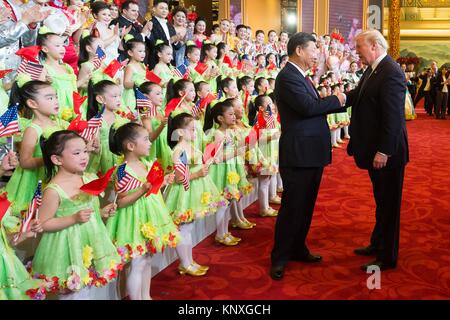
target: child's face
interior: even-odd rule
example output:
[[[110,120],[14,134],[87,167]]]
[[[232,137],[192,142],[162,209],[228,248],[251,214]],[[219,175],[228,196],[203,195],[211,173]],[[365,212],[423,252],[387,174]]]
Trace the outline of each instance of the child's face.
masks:
[[[216,47],[212,47],[214,48],[210,48],[212,49],[206,52],[209,59],[211,60],[215,60],[217,57],[217,49]]]
[[[265,58],[264,56],[260,56],[259,58],[258,56],[257,62],[258,66],[264,66],[265,64]]]
[[[269,35],[269,42],[271,43],[275,43],[273,42],[277,41],[277,34],[275,32],[271,32]]]
[[[234,98],[238,97],[239,93],[239,91],[238,89],[235,81],[232,81],[228,87],[229,88],[225,88],[225,91],[228,98]]]
[[[272,102],[271,98],[266,96],[265,98],[264,96],[263,102],[261,106],[258,106],[259,110],[259,111],[266,112],[268,106],[270,106],[271,111],[273,112],[272,106]]]
[[[351,72],[354,73],[358,70],[358,65],[356,63],[352,63],[350,67],[351,68]]]
[[[43,52],[44,52],[51,58],[56,60],[60,60],[64,57],[66,50],[64,46],[64,42],[63,38],[57,35],[51,35],[42,47]]]
[[[173,51],[171,47],[167,46],[165,46],[161,53],[158,53],[159,58],[160,56],[160,60],[162,63],[169,64],[173,59]]]
[[[225,20],[220,23],[220,31],[223,33],[228,33],[230,30],[230,22],[226,20]]]
[[[203,84],[200,88],[200,89],[197,93],[200,98],[205,98],[210,92],[211,94],[211,88],[209,84]]]
[[[186,85],[186,89],[185,90],[180,92],[181,94],[181,96],[185,96],[184,100],[188,102],[192,102],[195,100],[196,94],[194,85],[191,83],[190,83]]]
[[[85,141],[81,138],[73,138],[75,139],[68,140],[65,144],[64,149],[60,156],[52,155],[52,161],[57,165],[62,167],[69,172],[76,173],[80,173],[84,172],[89,162],[89,152],[88,154]],[[55,157],[58,162],[53,161]]]
[[[53,87],[49,86],[41,88],[38,93],[33,97],[35,98],[27,103],[32,109],[36,109],[42,114],[46,116],[58,115],[59,110],[59,106],[57,97],[56,92]]]
[[[227,108],[223,115],[219,116],[219,121],[223,124],[228,127],[236,124],[236,117],[235,113],[234,108]]]
[[[265,78],[261,83],[261,84],[258,88],[258,90],[260,94],[262,93],[266,93],[269,87],[269,84],[267,80]]]
[[[105,105],[105,108],[110,111],[114,111],[120,108],[121,104],[121,91],[119,87],[120,86],[108,86],[105,91],[102,95],[97,97],[97,101]]]
[[[140,157],[148,156],[150,151],[151,145],[149,135],[147,130],[143,128],[140,128],[136,138],[134,142],[133,141],[134,147],[133,153],[137,156]]]
[[[255,83],[252,79],[249,84],[243,86],[244,91],[246,91],[250,93],[250,94],[254,94],[253,93],[255,89]]]
[[[187,55],[190,62],[190,63],[197,64],[200,60],[200,49],[197,48],[195,49]]]
[[[269,60],[269,64],[270,63],[276,64],[276,59],[275,55],[271,54],[269,57],[268,62]]]
[[[70,5],[72,5],[78,7],[82,7],[84,4],[85,3],[81,0],[70,0]]]
[[[129,50],[128,53],[132,59],[133,59],[139,62],[143,62],[145,58],[146,55],[145,44],[141,43],[137,43],[132,50]]]
[[[243,104],[241,100],[239,99],[235,99],[233,103],[233,106],[236,118],[238,120],[242,119],[244,110],[243,108]]]
[[[100,22],[105,23],[103,24],[109,25],[109,24],[112,20],[111,11],[110,9],[104,9],[100,11],[96,17],[96,19]]]
[[[285,33],[283,32],[280,36],[280,41],[284,43],[288,41],[288,37],[287,33]]]
[[[152,86],[152,88],[149,94],[146,95],[154,106],[161,106],[163,103],[163,99],[164,99],[162,91],[162,88],[159,86]]]
[[[266,36],[262,33],[259,33],[256,37],[257,42],[261,44],[264,43],[265,37]]]
[[[195,121],[193,120],[189,122],[184,129],[183,138],[187,140],[188,141],[194,141],[196,138],[196,130]]]

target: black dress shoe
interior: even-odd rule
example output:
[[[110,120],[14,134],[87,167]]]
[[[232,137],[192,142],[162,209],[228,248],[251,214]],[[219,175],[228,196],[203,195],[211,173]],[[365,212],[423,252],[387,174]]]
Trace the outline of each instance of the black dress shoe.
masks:
[[[387,263],[377,260],[370,262],[361,266],[360,269],[365,272],[367,272],[368,268],[372,266],[376,266],[382,271],[389,270],[387,269],[392,269],[396,268],[396,265],[391,263]]]
[[[280,280],[283,278],[284,274],[284,266],[272,266],[270,271],[270,275],[273,280]]]
[[[374,246],[370,245],[366,247],[364,247],[358,248],[354,250],[354,252],[356,255],[365,256],[371,256],[376,254],[377,252],[376,248]]]
[[[310,253],[306,256],[302,257],[299,257],[295,256],[290,259],[293,261],[298,261],[308,263],[317,263],[321,261],[322,260],[322,256],[318,255],[315,255]]]

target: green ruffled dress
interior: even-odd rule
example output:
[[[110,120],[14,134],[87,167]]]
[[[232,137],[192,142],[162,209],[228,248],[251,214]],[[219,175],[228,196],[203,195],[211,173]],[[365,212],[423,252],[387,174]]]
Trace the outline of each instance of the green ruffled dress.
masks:
[[[125,89],[122,96],[122,104],[124,109],[128,111],[128,107],[132,112],[136,112],[136,100],[134,87],[130,89]],[[138,72],[134,72],[132,76],[132,80],[134,83],[136,87],[138,87],[147,80],[146,79],[146,69],[143,63],[142,65],[142,69],[141,67]]]
[[[51,183],[46,187],[56,191],[59,197],[60,204],[55,215],[56,218],[70,216],[84,209],[93,209],[94,211],[89,221],[85,223],[73,225],[60,231],[44,233],[36,250],[32,265],[32,276],[49,279],[54,282],[54,289],[61,293],[80,290],[85,287],[94,286],[98,287],[103,286],[116,278],[123,265],[119,255],[109,236],[100,214],[99,198],[82,192],[74,198],[69,198],[65,191],[57,184]],[[87,183],[97,178],[95,175],[85,173],[82,180]]]

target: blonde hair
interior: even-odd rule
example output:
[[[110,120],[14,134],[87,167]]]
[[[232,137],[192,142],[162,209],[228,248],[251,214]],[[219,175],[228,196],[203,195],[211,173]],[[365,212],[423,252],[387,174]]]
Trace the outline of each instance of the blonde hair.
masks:
[[[360,40],[361,39],[365,40],[366,41],[371,44],[375,44],[375,43],[382,49],[386,51],[388,50],[389,46],[386,40],[382,34],[377,30],[368,30],[358,34],[355,38],[355,42]]]

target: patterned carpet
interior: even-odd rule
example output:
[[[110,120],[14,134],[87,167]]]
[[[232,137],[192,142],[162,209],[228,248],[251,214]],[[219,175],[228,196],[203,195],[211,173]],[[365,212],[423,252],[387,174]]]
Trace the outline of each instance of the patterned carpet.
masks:
[[[370,183],[367,173],[356,168],[352,158],[347,156],[344,148],[333,151],[333,164],[326,168],[308,241],[310,251],[323,255],[323,262],[314,266],[295,262],[288,264],[283,281],[273,281],[268,274],[270,263],[269,257],[273,242],[274,218],[260,218],[257,214],[257,205],[253,205],[246,210],[247,217],[258,225],[253,230],[232,231],[234,235],[242,237],[242,243],[235,247],[215,246],[213,237],[208,238],[193,249],[196,262],[210,266],[210,270],[205,277],[180,276],[176,273],[177,261],[152,280],[152,297],[157,300],[180,299],[280,299],[284,300],[297,299],[450,299],[450,121],[438,120],[420,113],[419,118],[407,124],[410,143],[410,161],[406,171],[401,221],[400,259],[397,269],[383,272],[381,278],[381,290],[369,290],[366,285],[368,275],[361,271],[358,267],[372,259],[353,255],[353,248],[367,245],[374,222],[374,202]]]

